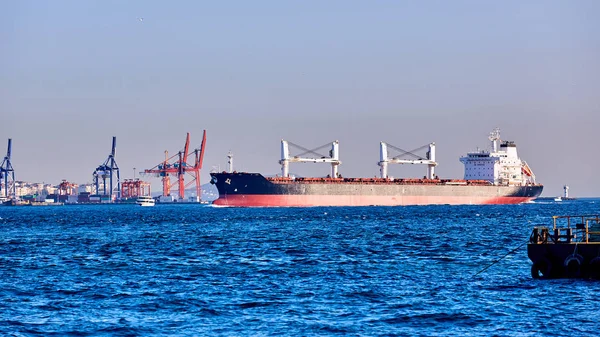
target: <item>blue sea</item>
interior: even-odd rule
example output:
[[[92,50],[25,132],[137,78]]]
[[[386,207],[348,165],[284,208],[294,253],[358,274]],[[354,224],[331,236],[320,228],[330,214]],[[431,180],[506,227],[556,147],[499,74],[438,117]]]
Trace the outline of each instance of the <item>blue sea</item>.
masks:
[[[145,208],[132,205],[103,205],[44,207],[0,207],[0,336],[432,336],[598,336],[600,325],[600,283],[587,280],[532,280],[525,245],[535,224],[551,224],[551,215],[600,214],[600,198],[558,202],[550,200],[518,205],[463,206],[264,208],[224,208],[196,205],[159,205]]]

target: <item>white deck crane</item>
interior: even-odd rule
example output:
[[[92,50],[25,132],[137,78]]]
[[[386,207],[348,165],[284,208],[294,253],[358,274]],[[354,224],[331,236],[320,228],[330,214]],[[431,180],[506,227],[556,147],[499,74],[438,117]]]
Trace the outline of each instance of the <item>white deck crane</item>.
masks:
[[[426,178],[431,179],[435,179],[435,166],[437,166],[437,162],[435,160],[435,143],[432,143],[411,151],[405,151],[384,142],[380,142],[380,160],[379,162],[381,178],[388,178],[388,164],[419,164],[428,166]],[[402,153],[400,155],[392,158],[388,158],[388,146]],[[425,159],[413,153],[427,147],[429,148]],[[401,159],[398,158],[406,155],[411,156],[418,159]]]
[[[331,177],[335,178],[339,177],[338,170],[338,166],[342,163],[339,159],[339,142],[336,140],[331,143],[331,149],[329,152],[329,157],[320,154],[315,151],[330,146],[327,144],[318,148],[311,150],[305,148],[290,142],[282,139],[281,142],[281,159],[279,162],[281,166],[282,177],[289,177],[289,163],[331,163]],[[304,151],[303,153],[297,156],[290,156],[289,145],[294,146]],[[317,156],[317,158],[303,157],[306,154],[312,154]]]

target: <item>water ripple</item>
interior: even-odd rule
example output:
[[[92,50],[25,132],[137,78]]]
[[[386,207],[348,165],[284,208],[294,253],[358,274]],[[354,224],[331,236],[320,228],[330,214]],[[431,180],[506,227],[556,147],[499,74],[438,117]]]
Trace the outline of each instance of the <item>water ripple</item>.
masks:
[[[0,335],[91,336],[181,335],[186,336],[242,335],[271,335],[508,336],[596,336],[600,300],[595,293],[597,282],[572,280],[538,281],[530,278],[525,246],[474,278],[475,274],[527,240],[532,224],[544,223],[552,214],[596,213],[595,199],[560,204],[546,203],[506,206],[463,206],[239,209],[204,207],[193,205],[161,205],[148,210],[132,206],[74,206],[55,208],[0,207]]]

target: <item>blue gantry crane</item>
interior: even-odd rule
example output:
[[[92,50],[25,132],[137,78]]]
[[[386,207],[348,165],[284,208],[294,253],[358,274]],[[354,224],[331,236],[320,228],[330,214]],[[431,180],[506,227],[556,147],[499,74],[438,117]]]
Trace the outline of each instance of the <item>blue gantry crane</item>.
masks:
[[[12,139],[8,138],[8,147],[7,154],[4,159],[0,165],[0,197],[8,198],[10,195],[13,199],[16,195],[16,187],[14,175],[15,175],[14,170],[12,166],[11,159],[11,155]]]
[[[119,169],[115,159],[116,143],[116,137],[113,137],[112,142],[112,148],[111,153],[103,164],[97,167],[93,173],[93,181],[95,186],[96,194],[101,194],[105,196],[109,196],[111,203],[114,199],[113,196],[115,191],[113,187],[116,179],[116,199],[121,198]],[[100,193],[100,180],[102,180],[103,189],[103,193]],[[109,184],[105,181],[109,178]]]

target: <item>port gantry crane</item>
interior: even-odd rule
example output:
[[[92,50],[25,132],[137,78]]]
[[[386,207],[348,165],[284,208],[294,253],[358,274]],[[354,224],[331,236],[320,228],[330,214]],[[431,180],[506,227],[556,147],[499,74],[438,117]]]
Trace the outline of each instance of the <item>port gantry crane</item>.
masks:
[[[61,196],[65,196],[76,195],[78,185],[67,181],[64,178],[58,186],[58,195]]]
[[[177,186],[179,197],[182,201],[185,197],[185,189],[195,182],[196,192],[197,197],[200,198],[201,196],[200,171],[201,172],[206,142],[206,132],[204,129],[202,142],[200,148],[197,148],[190,152],[190,135],[188,132],[183,150],[168,158],[168,151],[165,151],[165,160],[152,168],[144,170],[141,174],[154,176],[162,178],[163,190],[163,196],[169,196],[172,188],[170,176],[177,176]],[[186,183],[185,178],[186,173],[191,175],[193,179]],[[188,163],[188,158],[192,155],[194,161],[193,164]],[[172,163],[170,162],[175,159],[177,160]]]
[[[103,195],[110,195],[111,203],[113,200],[114,189],[113,186],[116,179],[116,198],[119,199],[120,197],[120,180],[119,169],[115,159],[116,149],[116,137],[113,137],[112,142],[112,148],[111,153],[102,165],[98,166],[93,173],[93,181],[95,188],[96,194],[101,194],[99,193],[100,187],[100,179],[102,180],[103,186]],[[109,188],[108,190],[109,194],[107,194],[107,188],[106,179],[109,178]]]
[[[16,191],[15,176],[11,161],[11,155],[12,139],[8,138],[8,145],[7,154],[4,159],[0,165],[0,197],[8,198],[9,196],[16,197]],[[2,191],[3,187],[4,189],[3,196]]]

